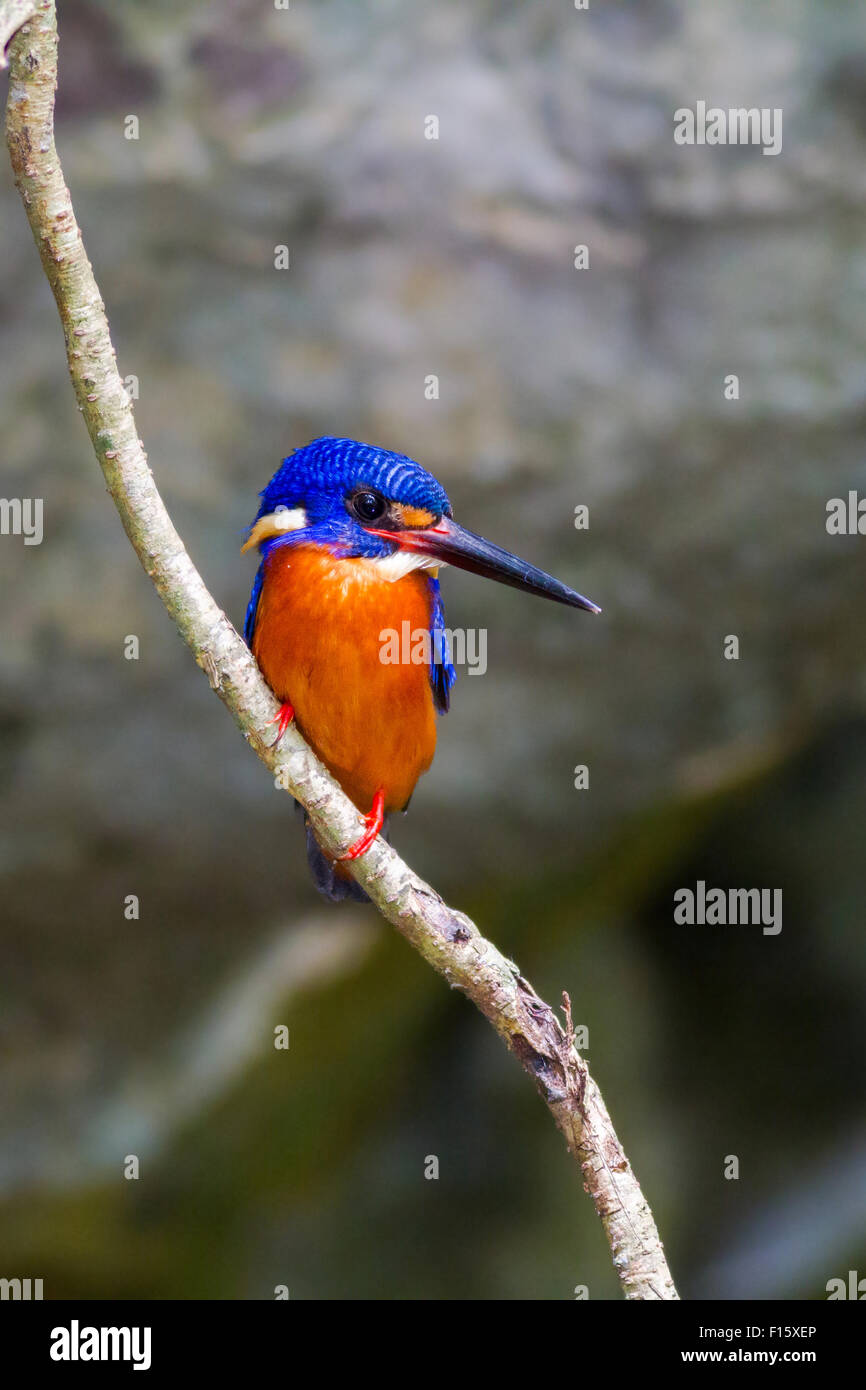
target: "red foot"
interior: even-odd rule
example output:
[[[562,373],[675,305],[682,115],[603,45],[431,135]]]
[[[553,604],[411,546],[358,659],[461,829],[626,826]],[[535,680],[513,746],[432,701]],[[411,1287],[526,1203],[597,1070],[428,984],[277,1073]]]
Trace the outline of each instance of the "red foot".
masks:
[[[281,706],[277,716],[265,727],[270,727],[274,724],[278,725],[277,735],[271,747],[276,748],[282,739],[287,728],[294,718],[294,711],[292,705],[285,701]]]
[[[352,860],[356,859],[368,851],[381,831],[384,820],[384,789],[380,788],[376,791],[371,812],[363,819],[367,828],[362,836],[344,855],[340,856],[340,860]]]

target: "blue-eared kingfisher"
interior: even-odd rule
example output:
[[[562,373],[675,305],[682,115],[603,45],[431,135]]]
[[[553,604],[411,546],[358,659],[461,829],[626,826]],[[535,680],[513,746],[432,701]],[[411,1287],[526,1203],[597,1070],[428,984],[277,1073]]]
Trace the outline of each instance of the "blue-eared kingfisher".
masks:
[[[260,506],[243,549],[258,548],[261,558],[247,609],[244,636],[280,706],[277,741],[291,720],[365,818],[366,831],[342,858],[349,861],[365,853],[387,825],[388,813],[406,808],[418,779],[432,763],[436,740],[436,715],[448,711],[455,674],[448,649],[438,570],[449,564],[575,608],[600,613],[597,605],[539,569],[455,523],[447,492],[428,471],[406,456],[348,439],[323,437],[287,456],[261,495]],[[316,886],[328,899],[367,899],[345,868],[322,851],[307,821],[307,854]],[[424,633],[429,639],[429,660],[384,661],[383,636],[391,632]]]

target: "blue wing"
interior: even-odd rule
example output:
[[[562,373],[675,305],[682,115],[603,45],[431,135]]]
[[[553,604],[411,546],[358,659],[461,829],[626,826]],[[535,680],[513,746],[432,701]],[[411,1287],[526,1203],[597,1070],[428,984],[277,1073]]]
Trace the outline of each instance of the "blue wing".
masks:
[[[254,580],[250,598],[246,612],[243,634],[245,643],[251,648],[255,628],[257,609],[264,577],[264,560],[259,567]]]
[[[439,714],[446,713],[450,706],[450,691],[456,679],[456,672],[450,658],[450,650],[445,623],[444,609],[438,579],[429,577],[432,596],[431,633],[431,655],[430,678],[435,708]]]

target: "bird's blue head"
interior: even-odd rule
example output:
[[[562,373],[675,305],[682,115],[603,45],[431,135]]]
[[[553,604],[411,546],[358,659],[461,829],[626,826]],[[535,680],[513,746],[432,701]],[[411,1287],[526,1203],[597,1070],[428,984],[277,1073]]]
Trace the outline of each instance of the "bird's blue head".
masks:
[[[339,558],[358,558],[380,563],[382,578],[395,581],[415,569],[450,564],[570,606],[599,613],[597,606],[556,579],[454,522],[447,493],[433,476],[409,457],[351,440],[323,436],[286,458],[261,495],[260,506],[244,549],[258,546],[264,557],[276,546],[304,543],[323,545]]]
[[[394,542],[380,535],[383,530],[390,535],[430,525],[451,514],[451,506],[444,488],[432,475],[409,457],[348,439],[322,437],[287,456],[261,495],[261,503],[245,548],[259,544],[264,555],[275,545],[305,542],[327,546],[336,556],[386,559],[394,555]]]

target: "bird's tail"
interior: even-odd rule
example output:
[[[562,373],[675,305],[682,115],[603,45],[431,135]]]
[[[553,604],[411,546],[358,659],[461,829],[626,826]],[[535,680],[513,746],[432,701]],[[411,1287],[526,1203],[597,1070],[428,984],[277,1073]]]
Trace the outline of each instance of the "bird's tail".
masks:
[[[308,862],[315,887],[328,900],[338,902],[348,900],[363,903],[370,902],[369,897],[345,868],[338,862],[329,857],[322,849],[317,840],[305,813],[304,824]],[[388,838],[388,822],[387,817],[382,830],[383,837]]]

